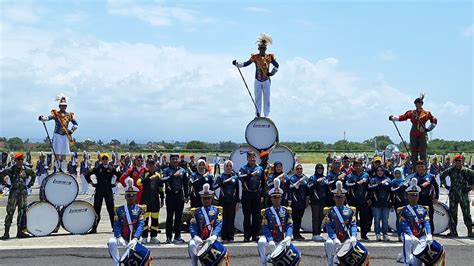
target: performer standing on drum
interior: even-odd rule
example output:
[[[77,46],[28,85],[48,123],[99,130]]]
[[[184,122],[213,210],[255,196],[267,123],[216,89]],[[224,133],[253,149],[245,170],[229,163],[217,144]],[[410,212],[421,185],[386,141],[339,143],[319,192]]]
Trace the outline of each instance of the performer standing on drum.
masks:
[[[192,217],[190,221],[189,230],[192,239],[189,242],[188,249],[191,260],[191,266],[198,266],[198,258],[197,254],[203,243],[206,241],[212,242],[217,240],[220,234],[222,227],[222,207],[211,205],[214,193],[210,188],[210,184],[205,183],[199,193],[202,203],[202,207],[190,209]],[[226,259],[228,265],[228,256]]]
[[[117,175],[115,168],[108,163],[109,155],[105,153],[100,155],[101,160],[101,164],[94,168],[92,170],[85,174],[85,178],[89,184],[90,184],[95,188],[94,199],[94,209],[98,217],[96,225],[91,229],[90,233],[97,233],[97,227],[100,221],[101,217],[102,202],[105,200],[107,211],[109,215],[110,221],[112,228],[114,227],[113,221],[114,215],[114,200],[112,188],[116,185],[112,183],[113,177]],[[93,183],[91,179],[91,175],[95,175],[97,182]]]
[[[400,227],[399,229],[402,236],[403,248],[402,253],[398,254],[397,262],[405,263],[405,265],[421,265],[421,261],[412,255],[413,246],[415,246],[423,239],[429,242],[433,240],[431,232],[432,232],[430,225],[430,219],[428,216],[428,212],[422,205],[418,205],[419,199],[419,194],[422,189],[417,185],[418,181],[416,178],[411,178],[410,185],[406,190],[409,205],[400,208],[396,211],[400,216]]]
[[[449,168],[442,172],[440,177],[443,183],[445,180],[448,175],[451,181],[451,186],[449,190],[449,209],[451,213],[453,220],[457,225],[458,203],[461,207],[461,209],[463,216],[464,222],[467,228],[468,237],[474,237],[474,234],[472,226],[472,220],[470,212],[469,199],[469,191],[473,189],[474,185],[474,171],[462,165],[464,157],[462,154],[456,154],[453,159],[453,166]],[[451,236],[457,236],[456,232],[451,232]]]
[[[318,162],[315,167],[315,173],[309,178],[308,183],[308,192],[310,199],[311,210],[312,216],[312,241],[322,241],[326,240],[321,236],[321,229],[323,218],[323,210],[326,205],[327,197],[329,193],[329,189],[326,178],[324,174],[324,166]]]
[[[269,195],[271,196],[272,206],[261,210],[262,222],[262,230],[263,234],[258,241],[258,250],[260,258],[260,263],[262,266],[267,265],[268,259],[266,253],[266,247],[269,246],[274,250],[277,244],[282,242],[289,245],[293,236],[293,225],[291,208],[287,207],[281,205],[282,196],[284,192],[280,187],[280,179],[276,178],[274,181],[274,187],[269,191]]]
[[[324,208],[324,213],[326,213],[325,221],[325,225],[328,237],[324,245],[327,259],[327,265],[330,266],[334,265],[334,257],[337,260],[336,254],[339,249],[346,240],[351,241],[354,245],[357,241],[357,231],[356,218],[354,214],[356,208],[345,206],[344,204],[347,191],[343,187],[342,181],[336,181],[336,189],[332,190],[335,206]]]
[[[402,115],[396,116],[390,115],[389,118],[390,121],[407,121],[409,118],[412,124],[412,127],[410,131],[410,140],[411,160],[414,166],[418,160],[422,160],[427,164],[427,156],[426,152],[427,146],[427,133],[431,131],[435,128],[437,124],[437,119],[430,112],[423,109],[423,104],[424,94],[421,94],[419,98],[416,98],[414,102],[416,109],[414,110],[409,110]],[[428,120],[431,124],[426,129],[425,125]]]
[[[265,181],[263,177],[263,171],[262,167],[256,164],[256,155],[252,150],[247,153],[247,164],[243,166],[239,169],[240,175],[240,179],[242,183],[242,209],[244,217],[244,242],[250,242],[250,238],[252,237],[252,241],[257,241],[260,229],[260,207],[263,202],[263,195],[265,187]]]
[[[125,195],[126,205],[116,207],[116,213],[113,219],[113,229],[114,237],[109,239],[108,244],[109,253],[114,262],[114,265],[120,266],[120,256],[118,246],[125,246],[134,247],[138,242],[138,240],[141,236],[144,229],[144,224],[143,211],[136,202],[136,196],[139,190],[137,187],[133,186],[133,179],[128,178],[126,182]]]
[[[224,164],[224,172],[220,176],[217,181],[220,188],[219,202],[223,207],[223,228],[221,240],[226,241],[234,241],[234,236],[235,230],[234,226],[237,207],[237,204],[240,204],[239,195],[239,182],[237,174],[233,170],[233,163],[231,160],[227,160]]]
[[[67,97],[61,93],[55,98],[59,103],[59,110],[51,110],[51,114],[48,116],[39,116],[39,120],[43,122],[48,121],[54,119],[55,123],[55,127],[52,142],[54,152],[56,156],[55,161],[55,171],[67,172],[66,163],[66,156],[70,155],[70,150],[69,146],[73,141],[72,135],[75,131],[77,129],[78,125],[74,117],[74,113],[70,112],[66,112],[67,104]],[[69,121],[73,124],[72,128],[68,129]]]
[[[186,170],[178,166],[179,154],[170,154],[170,162],[169,166],[164,169],[162,173],[162,180],[165,184],[167,213],[166,224],[166,234],[167,238],[166,243],[170,244],[174,233],[174,243],[185,243],[181,236],[182,215],[185,202],[187,203],[189,199],[188,183],[189,183]],[[174,225],[173,222],[173,216],[174,218]]]
[[[158,229],[158,221],[160,208],[162,208],[164,204],[164,194],[163,185],[160,179],[161,174],[155,170],[155,161],[152,159],[148,159],[146,165],[146,169],[143,175],[138,183],[141,183],[143,192],[142,197],[142,202],[146,207],[146,211],[144,215],[145,223],[144,231],[142,235],[143,243],[146,243],[148,239],[148,235],[150,232],[150,243],[157,244],[161,242],[157,239]],[[151,225],[149,226],[149,220],[151,217]]]
[[[290,188],[289,197],[291,200],[291,206],[293,214],[294,228],[294,239],[297,240],[306,240],[300,233],[301,224],[305,209],[309,203],[309,199],[307,193],[307,183],[309,178],[303,173],[303,168],[302,164],[297,163],[295,167],[295,174],[290,177]]]
[[[13,158],[15,163],[14,165],[1,171],[0,174],[0,183],[10,189],[6,210],[7,214],[5,220],[5,230],[4,234],[0,239],[2,240],[6,240],[10,238],[9,233],[10,227],[15,210],[18,206],[17,229],[17,238],[25,238],[30,236],[22,232],[22,225],[21,223],[25,215],[27,204],[27,190],[33,186],[36,176],[34,172],[29,168],[23,165],[24,155],[23,153],[16,153]],[[4,179],[5,176],[9,176],[11,185],[7,184]],[[30,178],[29,183],[25,182]]]
[[[347,198],[350,206],[356,206],[356,212],[353,217],[359,218],[359,225],[361,229],[361,239],[368,240],[367,234],[370,229],[371,225],[371,221],[372,215],[370,207],[370,194],[368,189],[369,177],[368,173],[364,171],[361,160],[356,160],[353,164],[353,169],[351,173],[346,177],[346,185],[348,189],[348,194]]]
[[[48,171],[49,167],[47,165],[46,161],[46,157],[44,153],[42,152],[40,152],[39,159],[36,164],[36,173],[35,173],[38,179],[38,184],[40,188],[43,181],[46,177],[48,175]]]
[[[243,63],[233,60],[232,64],[240,68],[249,66],[254,62],[256,66],[255,79],[255,86],[254,90],[256,106],[257,107],[256,114],[258,117],[261,113],[262,109],[262,94],[263,96],[263,102],[264,116],[268,117],[270,110],[270,88],[271,82],[270,77],[277,73],[279,66],[277,62],[274,54],[266,54],[267,45],[272,44],[272,39],[270,35],[263,33],[261,33],[257,39],[259,53],[252,54],[249,60]],[[270,63],[274,66],[270,72]]]
[[[190,196],[191,207],[194,208],[201,207],[202,203],[201,199],[199,195],[199,192],[202,188],[204,184],[208,183],[212,189],[213,185],[213,179],[214,179],[213,175],[208,172],[206,161],[200,158],[197,162],[197,172],[193,173],[189,179],[191,191]]]

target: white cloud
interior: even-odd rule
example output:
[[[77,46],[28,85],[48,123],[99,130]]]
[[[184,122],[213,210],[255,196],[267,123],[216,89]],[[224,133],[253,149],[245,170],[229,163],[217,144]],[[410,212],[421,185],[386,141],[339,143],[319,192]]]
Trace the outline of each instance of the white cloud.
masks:
[[[185,140],[198,139],[208,141],[231,140],[244,142],[244,127],[253,118],[253,107],[238,72],[229,63],[235,58],[220,54],[196,54],[182,47],[158,46],[146,43],[109,42],[58,32],[48,32],[33,29],[2,27],[2,35],[5,39],[0,60],[2,79],[1,121],[6,125],[14,124],[18,119],[29,122],[13,127],[2,126],[0,135],[34,137],[42,136],[41,128],[34,121],[39,114],[45,114],[57,104],[52,100],[59,91],[71,97],[70,110],[76,112],[80,128],[76,134],[79,139],[86,138],[152,140]],[[351,136],[361,140],[382,134],[395,135],[387,120],[388,114],[399,114],[406,108],[411,108],[413,97],[388,84],[381,74],[377,79],[366,82],[356,74],[340,69],[338,58],[330,57],[314,62],[297,57],[280,62],[280,70],[272,81],[272,110],[271,115],[278,126],[282,140],[304,140],[319,139],[330,141],[339,139],[344,130]],[[469,119],[469,107],[450,103],[444,104],[431,101],[432,106],[443,106],[438,112],[442,123],[437,129],[437,133],[452,136],[451,128],[457,124],[449,119],[454,116]],[[241,69],[253,93],[254,66]],[[10,110],[15,110],[15,116],[6,115]],[[19,101],[29,103],[18,105]]]
[[[38,22],[40,19],[42,14],[46,13],[46,8],[30,5],[25,3],[20,5],[13,5],[11,6],[2,4],[2,19],[5,22],[25,24],[30,24]]]
[[[392,50],[390,49],[386,49],[388,50],[381,51],[377,56],[378,59],[382,61],[393,61],[397,59],[398,57],[396,53]]]
[[[461,36],[465,38],[471,38],[473,36],[474,28],[473,24],[472,23],[471,25],[467,27],[461,31]]]
[[[247,7],[243,10],[250,12],[257,13],[265,13],[267,14],[272,12],[269,9],[260,7],[250,6],[251,7]]]

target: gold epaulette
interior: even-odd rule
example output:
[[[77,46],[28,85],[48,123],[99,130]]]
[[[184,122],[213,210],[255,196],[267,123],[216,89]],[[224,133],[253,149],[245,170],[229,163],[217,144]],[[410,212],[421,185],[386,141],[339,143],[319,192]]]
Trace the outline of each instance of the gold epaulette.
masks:
[[[347,206],[355,213],[356,211],[356,207],[351,206]]]
[[[193,217],[194,216],[196,211],[198,208],[192,208],[190,209],[190,213]]]
[[[396,213],[399,215],[400,215],[402,211],[404,208],[405,207],[399,207],[396,209]]]
[[[216,206],[216,207],[219,211],[219,213],[222,213],[223,211],[223,207],[221,206]]]
[[[261,210],[261,216],[264,217],[265,216],[266,208],[262,209]]]
[[[116,213],[119,207],[124,206],[122,205],[115,205],[114,208],[114,212]]]
[[[290,207],[285,207],[288,213],[291,214],[292,212],[292,208]]]
[[[139,206],[143,213],[145,213],[147,208],[147,206],[143,204],[142,205],[136,204]]]
[[[429,211],[429,206],[419,205],[426,209],[426,211]]]
[[[330,211],[331,207],[324,207],[323,212],[324,216],[325,215]]]

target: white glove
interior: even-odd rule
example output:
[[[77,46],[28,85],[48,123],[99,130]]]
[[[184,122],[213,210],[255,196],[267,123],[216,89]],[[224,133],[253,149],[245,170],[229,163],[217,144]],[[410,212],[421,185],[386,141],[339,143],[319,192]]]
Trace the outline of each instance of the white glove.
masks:
[[[216,240],[217,240],[218,236],[217,238],[217,235],[211,235],[208,239],[208,241],[212,242]]]
[[[137,238],[133,238],[129,243],[128,246],[133,248],[138,243],[138,239]]]
[[[273,249],[277,248],[276,247],[276,245],[274,241],[273,240],[268,243],[269,247],[271,247]]]
[[[432,234],[428,234],[426,237],[426,241],[429,243],[431,243],[433,240]]]
[[[117,237],[117,244],[119,245],[126,246],[127,245],[126,242],[123,237],[119,237],[118,239]]]
[[[283,240],[282,242],[285,242],[287,245],[291,243],[291,239],[293,239],[289,236],[286,236]]]
[[[203,241],[200,237],[196,235],[193,239],[196,244],[196,245],[200,245],[204,242]]]
[[[341,245],[341,241],[337,238],[335,239],[334,240],[334,244],[337,245]]]
[[[356,243],[357,242],[357,238],[355,236],[351,236],[350,239],[351,243]]]
[[[47,121],[48,121],[48,117],[42,116],[42,114],[39,118],[39,120],[44,122]]]

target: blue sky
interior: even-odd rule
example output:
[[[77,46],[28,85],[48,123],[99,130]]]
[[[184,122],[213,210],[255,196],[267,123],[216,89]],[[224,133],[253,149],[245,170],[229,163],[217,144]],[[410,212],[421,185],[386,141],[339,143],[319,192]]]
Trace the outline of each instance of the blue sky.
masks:
[[[287,141],[321,140],[331,142],[341,139],[345,130],[349,140],[360,141],[378,135],[388,135],[398,143],[398,135],[386,118],[391,114],[400,114],[413,107],[412,102],[421,90],[427,93],[425,107],[440,119],[432,137],[456,140],[473,140],[472,49],[473,7],[470,1],[237,1],[1,1],[1,83],[0,136],[42,139],[44,134],[36,117],[55,107],[54,96],[61,91],[71,97],[69,109],[75,112],[80,126],[76,134],[77,139],[164,140],[245,141],[244,130],[253,115],[252,105],[238,73],[230,63],[232,59],[245,60],[256,50],[255,39],[260,32],[268,32],[275,42],[268,50],[276,55],[281,69],[272,80],[272,116],[279,129],[281,139]],[[254,66],[242,70],[248,82],[252,87]],[[410,124],[404,123],[400,126],[407,138]]]

